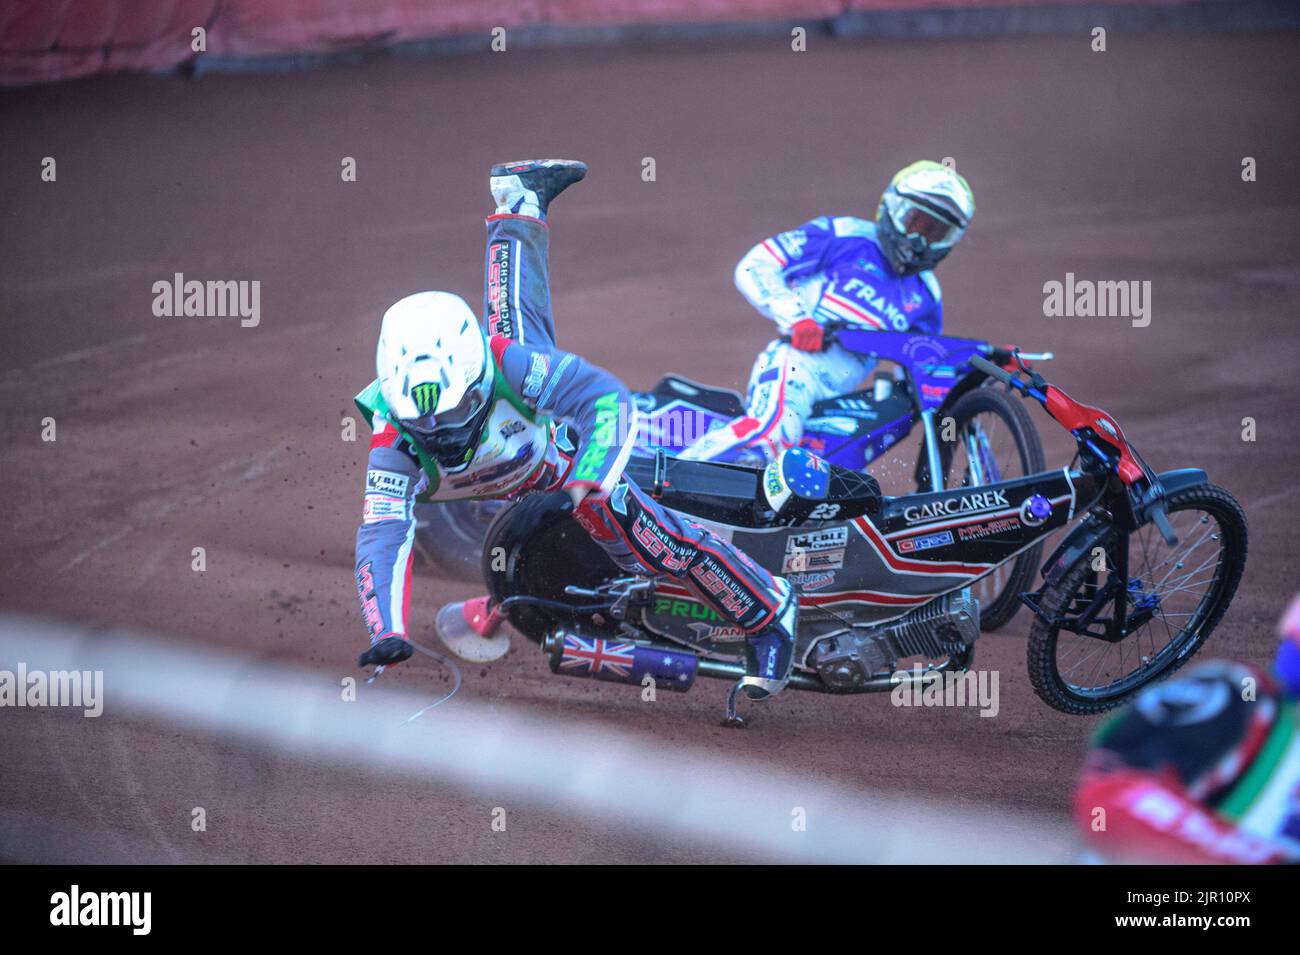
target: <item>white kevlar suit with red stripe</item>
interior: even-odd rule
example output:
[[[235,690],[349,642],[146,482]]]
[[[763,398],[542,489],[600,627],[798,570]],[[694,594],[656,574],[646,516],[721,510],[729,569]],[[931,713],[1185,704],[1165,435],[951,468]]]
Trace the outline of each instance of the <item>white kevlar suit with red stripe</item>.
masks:
[[[412,507],[417,496],[433,501],[512,497],[534,492],[584,486],[590,491],[573,516],[619,566],[630,573],[671,576],[693,587],[720,615],[748,633],[770,626],[790,591],[787,585],[701,525],[664,509],[622,474],[636,437],[635,410],[625,386],[608,372],[556,347],[548,268],[549,236],[545,221],[520,215],[495,215],[489,218],[485,276],[485,327],[498,388],[487,427],[469,463],[448,472],[422,457],[392,421],[377,413],[373,418],[363,518],[357,534],[355,573],[364,621],[372,643],[389,635],[407,634],[415,521]]]
[[[759,243],[737,264],[735,285],[755,309],[774,322],[786,337],[795,323],[805,319],[850,324],[867,329],[939,334],[942,330],[941,286],[930,270],[909,276],[896,275],[876,241],[876,224],[855,217],[819,217]],[[681,455],[687,458],[730,461],[758,451],[772,461],[786,448],[797,446],[816,402],[856,391],[872,371],[873,360],[833,345],[820,352],[802,351],[779,339],[771,342],[755,361],[748,387],[745,415],[703,437]]]

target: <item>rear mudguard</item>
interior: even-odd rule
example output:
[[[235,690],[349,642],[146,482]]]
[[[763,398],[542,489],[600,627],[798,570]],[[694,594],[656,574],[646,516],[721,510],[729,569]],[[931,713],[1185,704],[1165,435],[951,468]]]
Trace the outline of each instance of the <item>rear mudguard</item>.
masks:
[[[959,399],[967,393],[983,386],[989,377],[984,372],[974,369],[962,377],[947,394],[940,405],[935,411],[935,420],[940,420],[947,415]]]
[[[1044,587],[1055,585],[1080,556],[1089,552],[1098,545],[1110,529],[1111,525],[1108,521],[1089,515],[1070,532],[1047,559],[1042,568]],[[1166,497],[1181,491],[1208,483],[1208,477],[1204,469],[1184,468],[1164,472],[1157,475]]]

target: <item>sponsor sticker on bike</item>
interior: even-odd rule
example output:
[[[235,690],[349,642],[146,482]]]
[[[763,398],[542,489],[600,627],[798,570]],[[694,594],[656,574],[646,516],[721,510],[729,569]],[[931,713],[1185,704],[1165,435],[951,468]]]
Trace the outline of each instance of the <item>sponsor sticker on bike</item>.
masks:
[[[820,530],[803,532],[791,535],[787,541],[786,553],[782,565],[782,574],[835,570],[843,567],[848,539],[848,527],[837,527]]]
[[[829,585],[835,581],[835,574],[831,572],[816,572],[814,573],[792,573],[785,575],[785,579],[803,591],[809,591],[816,590]]]
[[[747,635],[746,631],[734,625],[713,625],[697,622],[688,625],[694,633],[694,639],[701,641],[705,640],[722,643],[743,641]]]
[[[970,493],[955,497],[907,507],[902,513],[907,524],[929,523],[951,517],[977,514],[983,512],[1001,509],[1009,506],[1003,490],[989,490],[987,491]]]
[[[687,617],[712,621],[723,621],[723,619],[715,610],[696,600],[671,598],[667,597],[656,597],[652,613],[676,617]]]
[[[947,545],[953,543],[954,539],[950,530],[941,532],[917,535],[899,540],[896,546],[897,550],[900,554],[913,553]]]
[[[792,553],[798,551],[817,551],[843,547],[847,546],[849,530],[847,526],[800,532],[791,535],[787,540],[786,553]]]
[[[1009,517],[984,522],[958,528],[959,539],[963,541],[984,538],[998,534],[1017,530],[1022,526],[1019,517]]]

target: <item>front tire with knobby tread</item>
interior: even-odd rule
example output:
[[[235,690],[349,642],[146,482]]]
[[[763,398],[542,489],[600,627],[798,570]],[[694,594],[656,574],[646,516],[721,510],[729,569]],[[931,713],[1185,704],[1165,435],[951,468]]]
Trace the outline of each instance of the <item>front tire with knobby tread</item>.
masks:
[[[1179,640],[1177,652],[1171,653],[1165,663],[1117,693],[1096,698],[1083,697],[1071,691],[1058,671],[1056,655],[1059,630],[1040,617],[1035,618],[1027,648],[1027,660],[1030,679],[1037,695],[1056,710],[1074,715],[1091,715],[1101,713],[1119,706],[1152,682],[1166,678],[1190,660],[1214,630],[1232,600],[1245,567],[1248,547],[1247,522],[1240,504],[1225,490],[1215,485],[1205,484],[1176,493],[1167,498],[1166,509],[1171,516],[1179,510],[1199,509],[1213,516],[1219,524],[1224,542],[1221,571],[1196,611],[1198,619]],[[1053,618],[1069,604],[1089,574],[1091,555],[1086,553],[1080,556],[1056,585],[1043,593],[1039,606]],[[1121,531],[1112,529],[1101,543],[1109,553]]]

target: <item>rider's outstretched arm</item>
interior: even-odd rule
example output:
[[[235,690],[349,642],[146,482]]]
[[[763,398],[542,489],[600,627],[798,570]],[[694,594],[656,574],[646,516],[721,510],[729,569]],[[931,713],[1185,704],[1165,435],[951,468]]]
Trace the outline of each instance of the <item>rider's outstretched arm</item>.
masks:
[[[394,426],[377,415],[367,467],[362,522],[356,534],[355,577],[364,621],[372,646],[389,636],[406,637],[415,526],[413,502],[425,482],[423,473]]]

